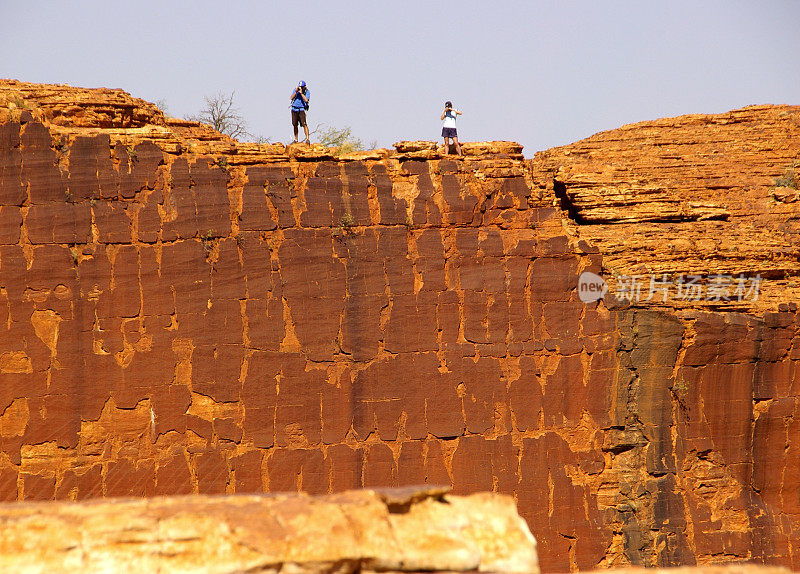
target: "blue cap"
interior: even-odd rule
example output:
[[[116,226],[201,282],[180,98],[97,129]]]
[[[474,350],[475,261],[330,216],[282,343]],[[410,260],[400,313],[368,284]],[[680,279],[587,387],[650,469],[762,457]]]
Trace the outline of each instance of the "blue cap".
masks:
[[[299,85],[302,87],[305,87],[306,86],[306,82],[304,81],[300,81]]]

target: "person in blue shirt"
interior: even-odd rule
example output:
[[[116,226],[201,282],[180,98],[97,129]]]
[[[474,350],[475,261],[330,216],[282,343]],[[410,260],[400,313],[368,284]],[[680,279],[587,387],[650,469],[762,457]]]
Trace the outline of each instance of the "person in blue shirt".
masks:
[[[306,119],[306,111],[309,107],[310,91],[307,87],[305,81],[300,81],[298,85],[292,93],[290,97],[291,105],[291,110],[294,138],[294,143],[298,143],[298,125],[302,125],[305,133],[305,143],[310,143],[309,136],[309,131]]]

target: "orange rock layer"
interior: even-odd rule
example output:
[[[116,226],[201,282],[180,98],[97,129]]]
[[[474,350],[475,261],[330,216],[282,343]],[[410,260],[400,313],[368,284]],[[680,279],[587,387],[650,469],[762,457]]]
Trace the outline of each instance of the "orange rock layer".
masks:
[[[513,495],[537,539],[543,572],[623,565],[677,565],[742,559],[800,567],[800,429],[797,425],[797,322],[792,289],[793,189],[771,187],[798,155],[797,107],[750,108],[717,116],[693,116],[630,126],[523,160],[519,145],[503,142],[466,145],[463,161],[443,156],[431,142],[401,142],[391,149],[338,157],[325,147],[241,144],[196,124],[165,118],[153,106],[117,90],[89,90],[6,81],[0,85],[0,436],[0,498],[8,500],[277,491],[328,493],[359,487],[445,483],[458,494],[486,490]],[[759,300],[694,302],[581,302],[577,288],[583,270],[616,278],[636,274],[760,273],[764,279]]]
[[[575,223],[575,233],[599,248],[604,257],[604,270],[610,275],[676,278],[683,274],[763,277],[758,300],[739,302],[730,288],[730,300],[717,300],[705,306],[735,310],[777,310],[779,305],[800,300],[798,277],[800,273],[800,206],[797,202],[800,179],[800,106],[752,106],[723,114],[683,116],[630,125],[596,135],[576,143],[538,153],[530,165],[540,185],[556,195]]]

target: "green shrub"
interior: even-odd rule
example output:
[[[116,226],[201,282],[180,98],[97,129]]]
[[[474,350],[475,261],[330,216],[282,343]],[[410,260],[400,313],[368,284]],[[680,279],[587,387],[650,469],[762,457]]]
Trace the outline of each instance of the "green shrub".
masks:
[[[792,166],[786,169],[783,175],[775,179],[774,182],[775,187],[785,187],[789,188],[798,189],[798,180],[797,176],[795,172],[795,166],[796,168],[799,162],[793,162]]]

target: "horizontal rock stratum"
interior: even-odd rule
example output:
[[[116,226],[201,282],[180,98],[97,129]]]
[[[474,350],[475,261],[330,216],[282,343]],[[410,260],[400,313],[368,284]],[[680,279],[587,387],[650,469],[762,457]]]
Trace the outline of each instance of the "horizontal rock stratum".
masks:
[[[793,163],[800,158],[800,107],[756,106],[723,114],[684,116],[622,127],[524,160],[518,143],[465,143],[465,159],[442,156],[434,142],[399,142],[395,148],[342,156],[319,146],[239,143],[198,124],[167,118],[155,106],[122,92],[2,81],[0,90],[0,499],[21,500],[294,491],[322,494],[362,487],[449,483],[456,494],[491,491],[512,495],[536,537],[543,572],[625,565],[679,565],[744,560],[800,567],[800,429],[798,425],[797,206]],[[603,300],[583,303],[578,279],[586,271],[605,278],[611,288]]]
[[[446,490],[389,489],[382,491],[353,491],[327,496],[313,497],[298,494],[173,497],[80,502],[0,504],[0,571],[25,573],[78,571],[84,573],[102,572],[217,573],[246,572],[339,573],[371,571],[393,572],[414,571],[538,573],[535,542],[510,497],[488,493],[459,496],[445,495]]]

